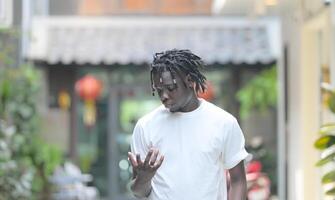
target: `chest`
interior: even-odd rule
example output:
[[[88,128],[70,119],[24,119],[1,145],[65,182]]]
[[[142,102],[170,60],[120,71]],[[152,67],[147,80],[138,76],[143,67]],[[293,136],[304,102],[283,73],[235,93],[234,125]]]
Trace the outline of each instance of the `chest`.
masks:
[[[224,131],[223,127],[216,123],[207,123],[205,124],[200,121],[195,120],[191,121],[179,120],[174,120],[169,123],[163,123],[158,126],[152,130],[150,140],[151,145],[156,148],[160,150],[161,154],[165,156],[166,161],[173,162],[200,162],[204,161],[209,162],[216,162],[219,158],[222,152],[221,151],[223,143],[224,135]]]

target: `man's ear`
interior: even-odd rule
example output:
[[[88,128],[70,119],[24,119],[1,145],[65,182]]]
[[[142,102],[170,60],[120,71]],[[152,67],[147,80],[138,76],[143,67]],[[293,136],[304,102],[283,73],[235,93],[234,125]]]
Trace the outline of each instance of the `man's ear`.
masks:
[[[188,87],[189,87],[193,88],[194,82],[190,75],[188,75],[190,74],[186,75],[185,80],[186,83]]]

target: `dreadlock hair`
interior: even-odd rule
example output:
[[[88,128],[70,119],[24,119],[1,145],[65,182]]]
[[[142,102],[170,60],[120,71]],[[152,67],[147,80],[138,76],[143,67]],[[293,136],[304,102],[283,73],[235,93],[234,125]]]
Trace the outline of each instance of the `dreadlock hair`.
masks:
[[[195,90],[197,93],[206,91],[206,84],[205,82],[206,78],[199,70],[204,67],[204,63],[201,58],[194,54],[189,50],[183,50],[173,49],[162,52],[154,54],[153,62],[150,67],[150,72],[151,84],[153,95],[155,91],[153,83],[153,73],[157,73],[161,76],[162,72],[166,71],[170,71],[173,81],[173,83],[176,84],[175,74],[181,75],[180,71],[186,75],[190,75],[191,79],[195,84]]]

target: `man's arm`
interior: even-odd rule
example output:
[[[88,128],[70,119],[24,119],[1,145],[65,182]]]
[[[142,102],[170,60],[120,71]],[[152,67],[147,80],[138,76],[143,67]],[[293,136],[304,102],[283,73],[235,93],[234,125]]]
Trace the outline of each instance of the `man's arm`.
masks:
[[[144,162],[140,159],[140,155],[138,153],[135,157],[131,152],[128,153],[128,157],[130,161],[133,168],[133,179],[131,182],[131,189],[133,193],[135,196],[140,198],[149,196],[152,187],[151,186],[151,181],[155,174],[157,170],[161,165],[164,159],[163,155],[158,159],[157,159],[159,152],[158,150],[150,149],[144,161]]]
[[[234,167],[230,169],[229,168],[230,182],[229,199],[230,200],[246,200],[247,192],[247,187],[245,171],[244,165],[244,161],[242,160],[241,162]]]

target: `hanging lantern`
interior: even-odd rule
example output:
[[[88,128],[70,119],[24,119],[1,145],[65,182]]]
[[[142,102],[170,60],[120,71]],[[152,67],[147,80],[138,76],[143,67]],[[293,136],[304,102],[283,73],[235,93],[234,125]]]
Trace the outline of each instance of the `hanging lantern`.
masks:
[[[206,81],[206,87],[207,87],[205,91],[206,92],[200,92],[198,93],[198,97],[202,98],[208,101],[209,101],[213,100],[215,95],[214,94],[214,89],[212,84],[208,81]]]
[[[84,102],[84,109],[83,120],[85,125],[89,127],[93,126],[95,124],[96,118],[96,108],[95,103],[96,99],[100,96],[102,89],[102,82],[97,79],[93,76],[89,75],[86,75],[75,83],[75,90],[76,92],[81,98]]]
[[[58,94],[58,104],[61,109],[66,111],[67,110],[68,110],[71,104],[71,98],[69,94],[66,90],[61,90]]]

